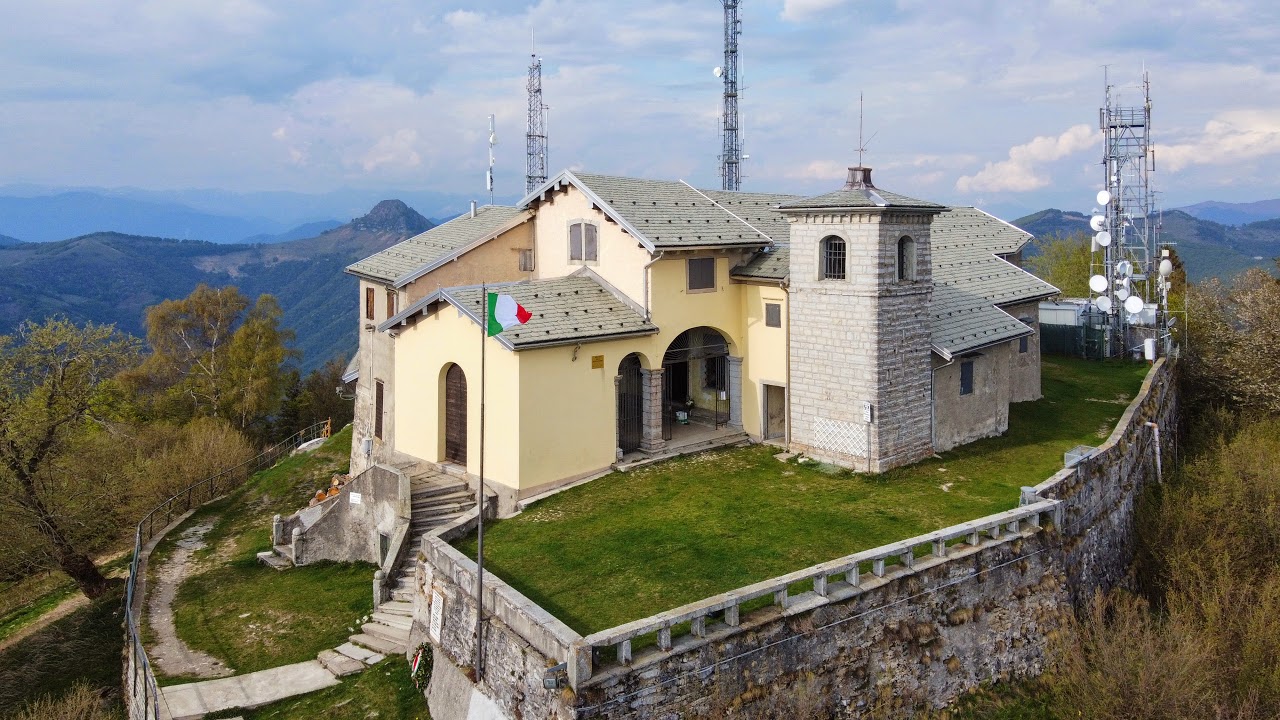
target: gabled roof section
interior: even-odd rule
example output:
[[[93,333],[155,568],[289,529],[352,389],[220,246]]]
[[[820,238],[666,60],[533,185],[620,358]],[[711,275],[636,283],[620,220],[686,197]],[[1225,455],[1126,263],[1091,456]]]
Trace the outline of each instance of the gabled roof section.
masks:
[[[1031,329],[996,306],[1039,300],[1057,294],[1057,288],[999,257],[1020,250],[1033,236],[973,207],[949,208],[933,219],[930,234],[934,291],[931,309],[932,342],[939,353],[948,358],[961,353],[1028,334]]]
[[[526,324],[511,328],[496,337],[508,349],[517,350],[611,339],[630,336],[655,334],[659,329],[648,321],[627,302],[598,282],[588,273],[559,278],[488,286],[488,291],[510,295],[533,315]],[[379,326],[379,330],[386,330],[412,321],[414,317],[440,302],[450,303],[477,324],[478,333],[483,310],[483,290],[478,285],[437,290]]]
[[[545,197],[546,193],[568,185],[576,186],[593,204],[650,250],[702,247],[759,246],[787,237],[786,220],[772,209],[780,203],[797,198],[790,195],[699,190],[683,182],[640,179],[564,171],[523,199],[518,207],[524,208]]]
[[[529,219],[531,214],[515,207],[489,205],[477,208],[475,218],[468,213],[401,242],[345,268],[349,273],[402,287],[470,249]]]
[[[790,248],[789,243],[778,243],[755,253],[744,263],[731,269],[730,273],[731,277],[747,280],[754,280],[778,282],[784,282],[789,279],[789,260]]]

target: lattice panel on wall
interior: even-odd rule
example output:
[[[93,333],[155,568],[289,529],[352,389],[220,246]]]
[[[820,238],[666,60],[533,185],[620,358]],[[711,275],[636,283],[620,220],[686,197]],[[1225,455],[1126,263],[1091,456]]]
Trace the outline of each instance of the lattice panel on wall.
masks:
[[[816,446],[848,455],[866,457],[868,453],[868,435],[866,426],[854,423],[832,420],[818,417],[815,422]]]

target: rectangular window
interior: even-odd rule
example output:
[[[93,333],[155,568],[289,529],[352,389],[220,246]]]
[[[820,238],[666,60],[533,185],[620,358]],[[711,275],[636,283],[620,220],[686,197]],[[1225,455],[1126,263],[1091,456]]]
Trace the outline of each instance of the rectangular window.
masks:
[[[394,290],[388,289],[386,293],[386,310],[388,319],[396,314],[396,293]]]
[[[374,313],[374,304],[375,292],[373,287],[367,287],[365,295],[365,317],[369,320],[373,320],[375,316]]]
[[[1026,336],[1022,336],[1024,337],[1019,338],[1019,348],[1018,352],[1021,354],[1024,354],[1028,352],[1029,338]]]
[[[967,395],[973,393],[973,376],[974,364],[972,360],[961,362],[960,387],[960,395]]]
[[[715,258],[694,258],[687,261],[687,287],[689,291],[714,291],[716,286],[715,277]]]
[[[570,252],[569,257],[570,261],[582,261],[583,257],[583,245],[582,238],[583,224],[579,223],[571,224],[569,231],[570,245]]]
[[[781,319],[781,307],[780,303],[765,303],[765,325],[768,327],[780,328],[782,326]]]
[[[379,439],[383,438],[384,393],[384,385],[382,381],[376,379],[375,384],[375,407],[374,430],[374,436]]]
[[[529,249],[521,249],[519,252],[519,270],[522,272],[532,272],[534,269],[534,259],[533,250]]]
[[[594,262],[598,260],[598,251],[597,226],[590,224],[584,224],[584,261]]]

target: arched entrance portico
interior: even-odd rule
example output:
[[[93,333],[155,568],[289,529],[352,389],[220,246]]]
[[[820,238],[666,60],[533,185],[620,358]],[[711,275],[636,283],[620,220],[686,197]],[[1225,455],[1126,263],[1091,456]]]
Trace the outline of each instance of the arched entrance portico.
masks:
[[[684,331],[671,342],[663,356],[662,438],[670,441],[679,434],[681,428],[693,424],[714,428],[729,427],[741,430],[741,358],[729,355],[729,340],[715,328],[702,326]]]

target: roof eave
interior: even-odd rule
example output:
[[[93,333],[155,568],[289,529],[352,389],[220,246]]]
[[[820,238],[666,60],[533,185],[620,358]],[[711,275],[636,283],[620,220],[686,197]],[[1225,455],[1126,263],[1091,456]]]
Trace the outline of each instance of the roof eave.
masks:
[[[521,209],[528,209],[528,205],[534,201],[540,199],[547,191],[555,189],[567,182],[575,187],[587,197],[593,205],[630,234],[651,254],[658,250],[649,239],[608,203],[601,198],[569,170],[563,170],[533,191],[527,194],[516,206]]]
[[[533,215],[530,211],[524,210],[493,231],[470,243],[395,280],[393,286],[398,289],[403,287],[413,282],[427,274],[473,250],[531,219]]]
[[[517,351],[592,342],[604,342],[616,340],[657,334],[660,330],[656,326],[640,330],[601,335],[586,336],[527,343],[513,344],[512,348]]]

